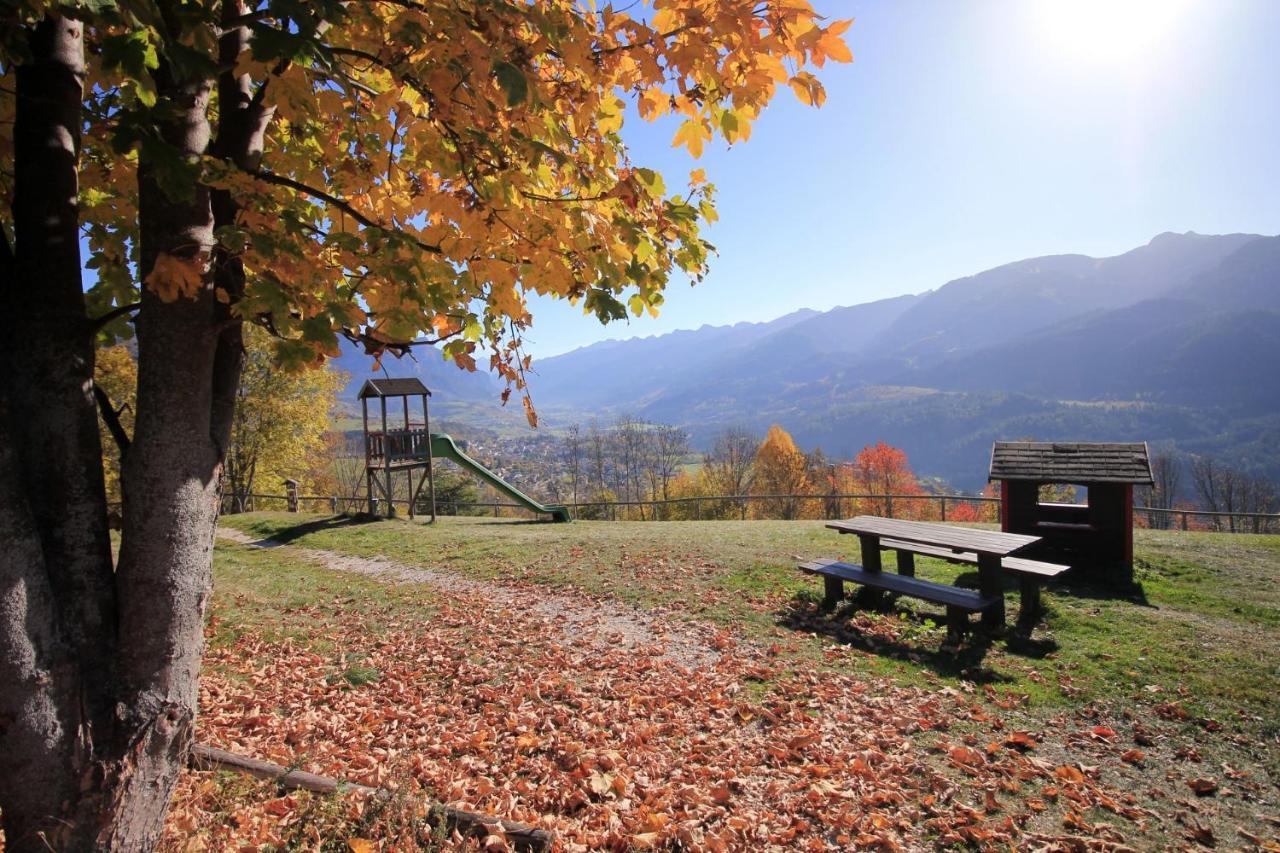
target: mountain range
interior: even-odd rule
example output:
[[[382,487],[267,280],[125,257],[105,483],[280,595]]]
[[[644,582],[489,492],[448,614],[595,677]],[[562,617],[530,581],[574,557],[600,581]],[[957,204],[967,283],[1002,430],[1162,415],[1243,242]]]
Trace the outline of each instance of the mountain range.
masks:
[[[1202,454],[1280,477],[1280,237],[1249,234],[1207,235],[1162,233],[1145,245],[1111,258],[1061,254],[1018,261],[946,283],[935,290],[824,311],[800,310],[768,322],[727,325],[598,343],[536,362],[529,384],[540,413],[551,427],[624,413],[688,428],[697,447],[730,424],[759,431],[779,422],[808,450],[820,445],[829,456],[848,457],[879,439],[904,448],[919,474],[944,478],[959,489],[981,487],[993,439],[1140,440]],[[390,376],[419,375],[452,418],[510,426],[519,415],[497,408],[498,382],[490,375],[461,372],[424,348],[411,359],[383,359]],[[336,362],[352,376],[343,397],[354,399],[371,360],[352,349]]]
[[[1022,260],[950,282],[932,291],[819,312],[804,309],[765,323],[710,326],[653,337],[603,342],[537,362],[531,385],[536,403],[559,419],[624,412],[689,428],[697,444],[730,423],[762,431],[775,422],[784,425],[802,446],[844,457],[879,439],[905,448],[919,473],[944,477],[957,486],[973,488],[982,483],[991,440],[998,439],[1143,440],[1221,456],[1242,466],[1280,474],[1280,237],[1165,233],[1123,255],[1107,258],[1061,255]]]

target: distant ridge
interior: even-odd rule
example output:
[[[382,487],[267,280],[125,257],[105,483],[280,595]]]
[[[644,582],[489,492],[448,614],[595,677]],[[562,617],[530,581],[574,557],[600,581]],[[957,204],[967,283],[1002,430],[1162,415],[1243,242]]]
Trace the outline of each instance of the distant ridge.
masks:
[[[905,446],[920,471],[948,477],[960,485],[980,486],[980,453],[973,448],[992,437],[1169,441],[1190,450],[1235,455],[1240,463],[1280,473],[1280,385],[1273,366],[1280,362],[1280,237],[1245,234],[1212,235],[1163,233],[1133,250],[1107,259],[1068,254],[1020,260],[949,282],[933,291],[823,311],[801,310],[769,322],[714,326],[647,337],[602,342],[537,362],[530,384],[535,400],[562,420],[624,412],[686,426],[702,439],[730,423],[761,429],[782,422],[803,445],[846,454],[878,438]]]

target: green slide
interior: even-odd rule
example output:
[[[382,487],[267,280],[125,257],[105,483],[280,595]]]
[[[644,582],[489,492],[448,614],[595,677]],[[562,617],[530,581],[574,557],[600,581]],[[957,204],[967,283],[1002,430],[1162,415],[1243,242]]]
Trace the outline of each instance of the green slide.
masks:
[[[548,505],[537,502],[464,453],[448,434],[432,433],[431,438],[432,457],[448,459],[481,479],[501,493],[534,512],[549,514],[554,522],[568,522],[572,520],[568,508],[562,505]]]

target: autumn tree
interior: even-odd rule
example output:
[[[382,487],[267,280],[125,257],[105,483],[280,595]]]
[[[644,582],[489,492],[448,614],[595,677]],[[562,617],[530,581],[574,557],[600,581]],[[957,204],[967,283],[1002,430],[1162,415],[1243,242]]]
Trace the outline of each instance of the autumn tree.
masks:
[[[882,442],[866,446],[856,456],[853,466],[853,472],[858,491],[874,497],[865,499],[863,511],[884,516],[908,517],[920,507],[910,507],[911,501],[894,501],[894,496],[911,496],[923,494],[916,477],[909,465],[905,451]]]
[[[94,376],[94,392],[100,399],[100,441],[103,451],[104,476],[108,501],[113,504],[121,502],[120,479],[120,467],[122,459],[122,449],[128,446],[133,427],[137,380],[137,363],[127,346],[121,344],[102,348],[97,353]]]
[[[754,459],[754,477],[753,488],[756,494],[767,496],[756,508],[763,517],[793,520],[799,517],[803,499],[795,496],[809,491],[810,482],[808,461],[804,453],[798,449],[790,434],[778,425],[773,425],[756,451]]]
[[[568,298],[602,321],[657,310],[672,275],[702,276],[710,249],[698,230],[714,214],[711,189],[700,172],[673,182],[631,160],[620,133],[629,100],[644,119],[674,116],[676,142],[695,155],[714,137],[741,142],[780,84],[815,105],[825,97],[811,67],[851,57],[840,36],[847,23],[826,24],[803,1],[679,0],[621,11],[565,0],[526,3],[473,0],[2,0],[0,21],[0,311],[22,324],[0,344],[0,615],[0,804],[8,851],[151,848],[192,739],[219,486],[236,402],[246,321],[270,330],[277,359],[289,368],[320,364],[344,335],[376,353],[432,341],[465,367],[482,357],[519,390],[528,364],[520,349],[529,292]],[[123,524],[117,565],[112,560],[94,392],[95,346],[126,333],[136,329],[138,383],[134,430],[122,461]],[[81,234],[94,279],[82,281]]]
[[[283,370],[274,361],[266,331],[250,326],[246,331],[244,360],[223,473],[226,493],[235,512],[243,512],[255,485],[265,480],[272,491],[278,491],[284,477],[302,481],[305,486],[311,486],[310,470],[320,459],[339,388],[346,376],[333,370]]]

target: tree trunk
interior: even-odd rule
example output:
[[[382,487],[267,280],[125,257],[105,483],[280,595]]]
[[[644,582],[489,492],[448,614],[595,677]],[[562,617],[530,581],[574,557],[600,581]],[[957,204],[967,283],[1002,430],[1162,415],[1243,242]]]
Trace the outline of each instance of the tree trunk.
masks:
[[[205,267],[204,284],[196,295],[167,301],[145,288],[138,317],[138,390],[134,440],[122,472],[126,499],[117,582],[122,643],[119,662],[120,680],[128,698],[120,706],[131,741],[116,779],[116,802],[105,834],[112,849],[150,849],[158,839],[169,800],[193,741],[205,613],[210,592],[213,542],[220,500],[220,482],[239,367],[239,352],[224,349],[224,332],[238,330],[213,290],[214,219],[210,189],[197,183],[189,194],[169,194],[152,164],[142,161],[139,170],[140,270],[144,281],[162,253]],[[156,72],[157,90],[172,117],[161,129],[166,142],[188,161],[206,154],[211,136],[208,111],[214,83],[209,79],[175,80],[163,64]]]
[[[14,245],[4,264],[0,311],[24,318],[23,336],[8,336],[0,347],[0,685],[0,804],[8,851],[94,849],[117,737],[114,724],[115,601],[96,405],[92,394],[93,354],[82,291],[78,232],[77,173],[84,64],[83,35],[80,23],[52,16],[29,31],[30,60],[16,70]]]
[[[28,318],[24,336],[7,338],[0,350],[0,680],[0,802],[8,850],[148,850],[158,841],[168,801],[192,742],[221,467],[228,437],[241,356],[239,323],[214,295],[212,270],[196,296],[167,302],[145,289],[137,322],[139,370],[135,436],[123,463],[123,526],[118,570],[112,568],[95,401],[92,394],[93,354],[81,283],[76,196],[84,44],[78,22],[50,18],[31,31],[31,60],[17,70],[18,105],[15,126],[14,247],[2,254],[1,308]],[[212,257],[214,217],[210,192],[197,184],[192,195],[168,196],[149,161],[139,167],[140,272],[144,280],[161,252],[202,263]],[[156,73],[158,93],[169,117],[163,136],[184,158],[198,158],[209,148],[208,110],[213,81],[171,79],[162,67]]]

